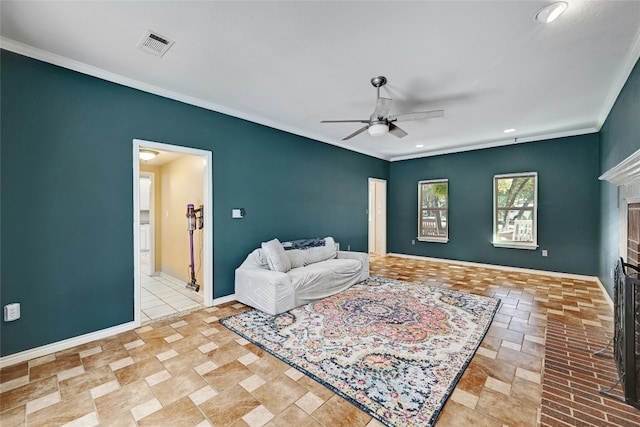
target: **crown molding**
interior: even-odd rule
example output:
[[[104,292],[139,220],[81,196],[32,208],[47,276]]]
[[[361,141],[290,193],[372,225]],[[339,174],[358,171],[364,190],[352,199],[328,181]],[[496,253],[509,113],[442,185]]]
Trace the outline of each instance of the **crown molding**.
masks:
[[[611,86],[608,94],[598,118],[597,128],[598,132],[604,124],[616,101],[628,79],[636,64],[640,59],[640,28],[639,28],[626,60],[623,66],[619,71],[613,85]]]
[[[546,134],[536,135],[491,141],[475,144],[463,146],[453,147],[449,149],[434,150],[408,155],[393,157],[389,158],[391,162],[436,156],[440,155],[457,153],[483,149],[539,141],[588,134],[599,132],[596,127],[588,127],[579,129],[555,132]]]
[[[370,150],[354,148],[338,142],[333,141],[317,134],[305,131],[295,126],[291,126],[256,115],[246,113],[201,99],[165,89],[133,79],[43,50],[0,36],[0,48],[9,51],[87,75],[129,87],[166,98],[174,100],[255,123],[268,127],[314,140],[355,152],[388,161],[389,157]]]
[[[524,143],[599,132],[636,63],[640,57],[640,30],[639,30],[624,66],[619,72],[615,83],[610,90],[595,126],[579,129],[490,141],[438,150],[425,151],[399,156],[386,155],[370,150],[355,147],[331,140],[321,135],[256,115],[246,113],[194,97],[171,91],[114,73],[6,38],[0,37],[0,48],[32,58],[91,76],[156,95],[255,123],[355,152],[391,162],[435,156]]]

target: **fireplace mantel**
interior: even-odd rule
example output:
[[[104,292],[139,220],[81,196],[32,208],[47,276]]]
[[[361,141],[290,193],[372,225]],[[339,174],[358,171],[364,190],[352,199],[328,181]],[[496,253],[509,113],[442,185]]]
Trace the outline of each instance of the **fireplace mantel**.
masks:
[[[636,181],[640,180],[640,150],[637,151],[603,174],[599,178],[600,180],[607,181],[617,186],[625,186],[633,183]]]

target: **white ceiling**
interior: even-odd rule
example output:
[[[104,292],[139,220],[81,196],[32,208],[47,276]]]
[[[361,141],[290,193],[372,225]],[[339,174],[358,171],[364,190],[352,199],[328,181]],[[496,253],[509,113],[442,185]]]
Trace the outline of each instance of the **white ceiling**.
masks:
[[[208,2],[166,1],[118,2],[4,1],[0,3],[2,47],[79,71],[377,157],[394,160],[514,143],[599,131],[640,53],[640,1],[568,1],[569,7],[559,19],[547,26],[533,21],[535,12],[550,1],[297,2]],[[390,80],[380,94],[395,99],[391,113],[444,109],[445,117],[398,124],[410,134],[401,140],[389,135],[374,139],[365,132],[345,142],[340,139],[358,129],[360,124],[320,124],[321,119],[367,119],[374,109],[376,93],[369,79],[382,74]],[[143,52],[136,47],[146,31],[150,29],[176,42],[162,59]],[[503,134],[505,128],[517,128],[513,134]]]
[[[162,166],[175,160],[189,155],[178,152],[174,152],[158,150],[153,149],[150,151],[154,151],[158,154],[153,159],[149,160],[140,160],[140,165],[158,166]]]

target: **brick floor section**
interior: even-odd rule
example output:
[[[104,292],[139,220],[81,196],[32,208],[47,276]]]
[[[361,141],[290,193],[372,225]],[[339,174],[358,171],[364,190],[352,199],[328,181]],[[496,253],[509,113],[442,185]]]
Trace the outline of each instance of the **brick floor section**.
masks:
[[[596,356],[592,354],[604,347],[612,335],[606,334],[600,330],[549,319],[547,326],[542,392],[541,427],[580,426],[640,426],[640,410],[599,393],[600,389],[612,386],[617,380],[617,370],[609,348],[605,353],[606,357]],[[619,385],[612,393],[622,397],[622,391]]]

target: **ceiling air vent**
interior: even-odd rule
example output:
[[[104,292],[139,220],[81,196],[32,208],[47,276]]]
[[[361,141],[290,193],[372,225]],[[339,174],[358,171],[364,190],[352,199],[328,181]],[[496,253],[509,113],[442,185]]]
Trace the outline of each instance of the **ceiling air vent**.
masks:
[[[163,36],[148,30],[139,43],[138,46],[141,50],[159,57],[162,57],[174,43],[174,41],[172,41]]]

